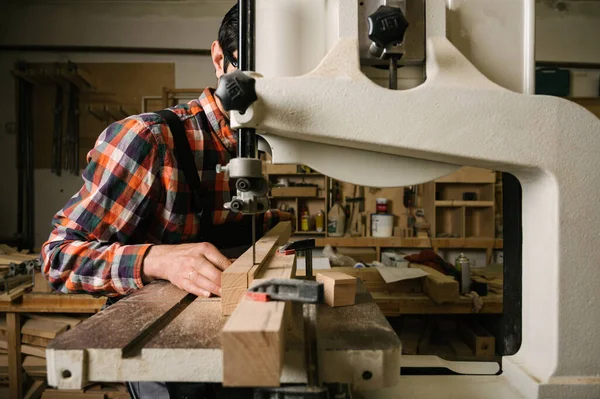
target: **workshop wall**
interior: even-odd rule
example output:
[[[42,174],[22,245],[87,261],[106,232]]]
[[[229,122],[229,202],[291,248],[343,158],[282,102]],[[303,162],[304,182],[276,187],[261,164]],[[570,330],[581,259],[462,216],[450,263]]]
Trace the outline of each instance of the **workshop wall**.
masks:
[[[6,6],[0,30],[0,45],[63,45],[201,49],[208,49],[216,36],[222,17],[231,5],[233,1],[205,2],[150,2],[128,1],[113,2],[83,1],[57,1],[47,2],[33,0],[24,5],[14,1]],[[210,58],[206,56],[90,53],[12,52],[3,51],[0,61],[0,96],[3,105],[0,109],[0,147],[4,152],[0,159],[0,167],[3,172],[0,187],[3,194],[0,198],[0,236],[12,236],[17,230],[17,186],[15,118],[15,84],[10,72],[16,61],[39,62],[65,62],[69,60],[78,63],[123,62],[121,63],[142,62],[175,63],[175,84],[177,88],[195,88],[215,85],[214,71]],[[82,185],[81,177],[65,173],[60,177],[51,174],[49,169],[35,169],[35,242],[37,246],[41,245],[49,235],[51,218]]]
[[[541,61],[600,63],[600,51],[597,40],[600,36],[600,2],[595,1],[575,0],[536,0],[536,60]]]

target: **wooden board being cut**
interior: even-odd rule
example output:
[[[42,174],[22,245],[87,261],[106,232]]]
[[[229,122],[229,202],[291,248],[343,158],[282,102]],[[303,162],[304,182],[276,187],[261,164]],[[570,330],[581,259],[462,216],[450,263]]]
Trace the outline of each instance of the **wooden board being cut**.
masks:
[[[281,222],[256,242],[255,248],[256,252],[255,255],[256,265],[252,261],[252,248],[250,248],[223,272],[221,279],[222,287],[222,313],[229,316],[233,312],[256,275],[259,273],[261,268],[265,262],[275,251],[280,246],[284,244],[288,241],[291,234],[291,222]]]

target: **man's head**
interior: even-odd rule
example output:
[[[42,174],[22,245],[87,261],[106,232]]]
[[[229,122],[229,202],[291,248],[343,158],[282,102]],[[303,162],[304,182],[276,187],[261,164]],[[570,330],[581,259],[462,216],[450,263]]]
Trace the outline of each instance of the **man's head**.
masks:
[[[218,40],[213,42],[211,48],[211,54],[216,73],[217,80],[224,74],[237,69],[238,39],[238,6],[236,4],[229,10],[223,19],[218,35]]]

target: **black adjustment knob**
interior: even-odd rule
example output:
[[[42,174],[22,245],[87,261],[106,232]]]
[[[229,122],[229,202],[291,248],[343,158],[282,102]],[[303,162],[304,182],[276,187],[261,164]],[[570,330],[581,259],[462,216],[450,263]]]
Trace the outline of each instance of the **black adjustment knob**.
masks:
[[[250,105],[257,100],[257,97],[255,89],[255,79],[238,70],[224,75],[221,77],[215,94],[221,101],[225,110],[229,111],[234,110],[242,113],[245,112]]]
[[[400,8],[387,6],[380,6],[375,12],[368,17],[369,31],[369,39],[373,41],[378,47],[383,48],[393,44],[399,44],[404,40],[404,36],[409,24]]]

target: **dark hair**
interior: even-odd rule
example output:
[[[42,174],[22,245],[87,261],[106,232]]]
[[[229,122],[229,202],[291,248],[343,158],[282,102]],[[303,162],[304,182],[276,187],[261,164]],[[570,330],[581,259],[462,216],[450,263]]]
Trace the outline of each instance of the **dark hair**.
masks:
[[[237,68],[237,61],[233,54],[238,48],[238,37],[239,17],[238,6],[236,3],[225,15],[221,24],[218,35],[218,41],[223,51],[224,57],[224,70],[227,70],[228,64],[232,64]]]

